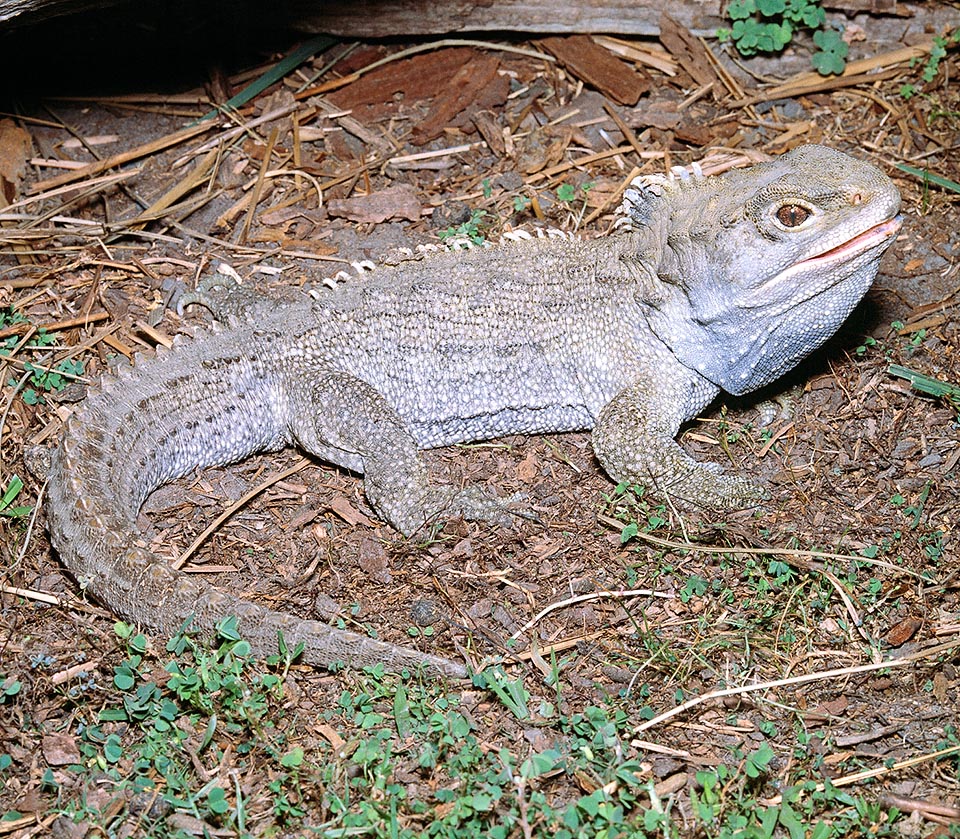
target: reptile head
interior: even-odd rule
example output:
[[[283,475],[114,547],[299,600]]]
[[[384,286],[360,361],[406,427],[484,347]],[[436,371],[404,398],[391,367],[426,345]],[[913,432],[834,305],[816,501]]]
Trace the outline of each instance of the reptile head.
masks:
[[[810,145],[795,149],[774,161],[712,177],[656,178],[637,183],[625,196],[626,225],[642,234],[645,262],[653,258],[661,290],[654,301],[647,292],[643,308],[651,329],[669,346],[679,360],[732,394],[744,394],[773,381],[832,336],[868,290],[878,270],[880,259],[900,228],[900,195],[891,181],[876,167],[826,147]]]

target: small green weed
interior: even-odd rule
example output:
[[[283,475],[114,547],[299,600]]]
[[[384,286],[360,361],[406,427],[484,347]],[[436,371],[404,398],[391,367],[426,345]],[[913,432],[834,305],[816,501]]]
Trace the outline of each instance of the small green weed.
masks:
[[[28,324],[29,320],[21,313],[11,307],[0,308],[0,328],[5,328],[22,324]],[[56,341],[55,336],[51,335],[43,328],[39,328],[34,336],[24,345],[29,348],[46,348],[54,345]],[[0,339],[0,355],[7,357],[18,345],[20,339],[16,334]]]
[[[718,30],[717,35],[721,42],[731,41],[741,55],[747,57],[757,54],[777,54],[792,42],[797,27],[814,31],[813,40],[818,49],[811,57],[811,62],[816,70],[823,75],[843,73],[848,46],[837,30],[820,28],[826,23],[825,11],[816,0],[732,0],[727,9],[727,15],[733,23],[732,28]]]
[[[30,386],[24,389],[22,396],[24,402],[30,405],[45,403],[44,393],[60,392],[66,388],[70,380],[83,376],[84,366],[82,362],[69,359],[64,359],[52,368],[48,368],[27,362],[23,365],[26,372],[30,373]],[[16,385],[12,379],[9,384]]]
[[[811,62],[818,73],[825,76],[833,74],[838,75],[843,73],[849,48],[848,44],[842,39],[841,33],[833,29],[817,30],[813,35],[813,40],[819,50],[811,55]]]
[[[4,704],[19,694],[22,688],[22,683],[12,677],[4,677],[0,676],[0,704]]]
[[[945,554],[943,545],[944,531],[936,530],[929,533],[920,535],[918,543],[923,550],[927,562],[931,567],[939,565],[944,558]]]
[[[920,329],[913,332],[904,331],[904,323],[895,320],[890,323],[890,336],[885,340],[879,340],[870,336],[866,336],[861,344],[855,348],[855,352],[858,357],[864,358],[869,356],[876,351],[880,351],[886,360],[892,362],[899,353],[908,358],[920,352],[927,337],[926,329]],[[894,375],[899,375],[893,372],[893,366],[887,371]],[[906,368],[897,367],[898,371]]]
[[[454,839],[465,836],[550,836],[554,839],[642,836],[784,837],[894,836],[898,813],[869,800],[809,782],[792,787],[770,743],[732,747],[726,763],[698,772],[685,827],[655,792],[648,762],[634,744],[638,719],[650,719],[651,710],[636,703],[648,694],[643,686],[626,702],[614,698],[570,712],[541,700],[539,713],[529,711],[537,703],[521,680],[500,670],[486,671],[462,697],[441,684],[386,677],[381,666],[344,675],[340,697],[321,703],[303,719],[285,717],[288,700],[276,671],[251,660],[234,620],[222,621],[211,647],[184,630],[165,646],[169,661],[160,660],[143,635],[123,623],[115,628],[126,650],[92,712],[88,703],[76,703],[70,716],[81,756],[77,764],[41,775],[38,789],[57,802],[54,811],[105,835],[183,837],[186,823],[195,834],[381,836],[396,839]],[[810,750],[801,740],[808,732],[798,723],[794,773],[810,775]],[[11,755],[0,754],[0,778],[17,767]],[[317,725],[328,731],[344,730],[347,739],[316,738]],[[286,667],[298,651],[283,648],[273,666]],[[491,727],[488,718],[501,703],[512,711]],[[110,786],[110,797],[92,798],[88,790]],[[20,686],[8,680],[2,683],[12,702]],[[781,804],[767,804],[775,789],[782,794]],[[778,735],[773,724],[760,728],[765,736]],[[945,730],[950,743],[956,743],[956,731]]]
[[[527,720],[531,717],[528,705],[530,694],[525,690],[521,677],[514,680],[508,679],[502,668],[495,667],[474,676],[476,686],[489,689],[518,720]]]
[[[83,375],[84,369],[82,362],[65,359],[52,368],[24,361],[23,368],[29,374],[28,385],[23,391],[22,398],[29,405],[44,403],[43,393],[59,392],[66,388],[69,381]],[[32,350],[48,348],[56,344],[56,338],[41,327],[34,336],[24,344],[24,349]],[[30,322],[21,313],[9,307],[0,309],[0,329]],[[18,345],[20,340],[16,335],[0,339],[0,356],[8,358]],[[12,378],[7,383],[15,388],[19,383]]]
[[[701,791],[691,793],[694,817],[712,837],[719,839],[788,837],[792,839],[823,839],[859,835],[893,837],[901,835],[897,823],[901,814],[894,808],[886,809],[873,799],[851,795],[834,787],[826,779],[822,791],[813,780],[783,788],[780,803],[775,805],[762,803],[758,798],[758,782],[762,781],[774,756],[768,744],[764,744],[742,761],[743,775],[736,775],[725,765],[695,773],[697,784]]]
[[[667,513],[665,503],[652,504],[645,497],[645,488],[620,483],[612,493],[603,495],[605,505],[612,515],[625,523],[621,534],[621,543],[625,544],[635,538],[639,532],[650,533],[667,524]]]
[[[873,349],[880,346],[879,342],[871,336],[866,336],[862,344],[856,347],[855,352],[858,357],[864,357]]]
[[[119,622],[114,629],[126,646],[127,656],[114,670],[112,684],[121,701],[103,706],[94,721],[80,722],[78,742],[82,763],[75,771],[91,770],[104,774],[117,788],[157,796],[168,810],[179,811],[212,824],[236,827],[241,820],[244,804],[239,793],[196,775],[196,761],[206,756],[218,760],[220,738],[229,737],[237,754],[273,762],[286,778],[292,768],[285,763],[284,736],[275,728],[271,716],[282,697],[281,679],[274,673],[259,671],[250,658],[248,644],[237,636],[235,619],[227,619],[218,626],[218,643],[211,649],[185,630],[171,640],[166,649],[178,657],[164,667],[160,679],[145,636]],[[81,801],[65,804],[62,812],[75,818],[99,822],[107,827],[125,814],[88,812]],[[284,787],[286,812],[294,812],[299,789],[289,785]],[[161,823],[146,822],[159,835],[167,835]]]
[[[465,239],[476,245],[481,245],[487,240],[483,222],[487,214],[485,210],[474,209],[470,219],[462,224],[450,227],[438,233],[439,238],[445,242],[451,239],[450,246],[457,247],[456,240]]]
[[[579,226],[587,208],[587,196],[594,183],[589,182],[582,184],[578,187],[571,184],[564,183],[559,186],[556,191],[556,196],[559,202],[566,205],[567,209],[574,215],[575,219],[574,226]],[[579,198],[579,209],[575,206]]]
[[[564,183],[559,186],[556,191],[556,196],[559,201],[572,205],[580,194],[585,201],[588,191],[593,187],[592,183],[581,184],[579,188],[571,184]]]
[[[644,817],[639,795],[643,766],[624,756],[630,752],[631,719],[623,709],[589,706],[581,712],[540,721],[539,726],[551,731],[552,745],[542,750],[494,748],[479,739],[471,719],[458,709],[459,696],[433,696],[435,688],[385,682],[376,667],[362,677],[358,690],[344,691],[340,701],[341,710],[364,732],[349,758],[354,773],[345,785],[327,789],[332,818],[327,823],[328,835],[367,834],[412,839],[419,836],[444,839],[466,836],[490,836],[499,839],[526,833],[527,826],[537,825],[536,835],[553,835],[560,839],[576,839],[606,835],[641,835],[638,824]],[[391,780],[401,766],[409,776],[412,758],[430,784],[416,801],[408,798],[407,788]],[[493,677],[494,695],[514,706],[530,701],[519,680],[510,681],[501,673]],[[548,793],[549,778],[576,776],[584,794],[560,801]],[[407,825],[412,819],[429,825],[424,832]],[[406,754],[410,743],[417,744],[413,754]]]
[[[287,824],[297,822],[305,816],[307,812],[303,805],[304,797],[300,782],[301,770],[303,768],[305,752],[301,747],[296,747],[281,757],[279,763],[283,770],[274,779],[269,782],[268,787],[273,796],[273,812],[280,823]]]
[[[22,313],[10,306],[0,307],[0,329],[4,329],[15,325],[28,323],[28,319]],[[16,345],[17,341],[16,336],[0,339],[0,351],[11,348]]]
[[[939,71],[941,62],[946,56],[949,49],[960,43],[960,26],[946,35],[934,37],[932,49],[926,59],[915,58],[911,62],[911,67],[922,66],[920,76],[923,84],[929,84],[935,79]],[[910,99],[919,92],[916,83],[906,83],[900,87],[900,94],[906,99]]]
[[[680,600],[684,603],[688,603],[691,599],[704,596],[707,592],[709,588],[709,583],[706,579],[699,575],[690,575],[679,594]]]

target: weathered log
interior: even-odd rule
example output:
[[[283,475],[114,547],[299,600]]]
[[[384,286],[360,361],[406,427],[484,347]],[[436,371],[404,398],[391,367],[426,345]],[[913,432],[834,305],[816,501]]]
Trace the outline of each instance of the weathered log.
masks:
[[[238,3],[238,14],[268,16],[273,24],[281,22],[306,31],[321,32],[353,38],[372,38],[486,31],[507,31],[529,33],[603,33],[637,35],[655,35],[659,33],[658,20],[664,4],[655,0],[522,0],[457,0],[453,2],[430,2],[426,0],[290,0],[278,5]],[[46,18],[128,4],[118,0],[0,0],[0,23],[33,23]],[[671,16],[694,34],[712,35],[718,27],[728,25],[722,15],[723,0],[674,0],[668,5]],[[860,11],[890,15],[922,14],[925,4],[910,7],[895,0],[827,0],[824,5],[851,13]],[[209,0],[201,0],[197,8],[216,5]]]
[[[435,34],[451,32],[500,31],[548,33],[605,33],[654,35],[658,33],[658,22],[663,4],[652,0],[582,0],[563,2],[552,0],[466,0],[426,3],[421,0],[291,0],[287,7],[300,24],[314,31],[359,37],[380,37],[396,34]],[[670,3],[671,14],[688,28],[704,34],[713,32],[722,25],[721,0],[675,0]]]

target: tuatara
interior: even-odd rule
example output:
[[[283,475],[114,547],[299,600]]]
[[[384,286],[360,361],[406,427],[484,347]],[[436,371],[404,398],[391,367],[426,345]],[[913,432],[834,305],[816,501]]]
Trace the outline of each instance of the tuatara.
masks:
[[[137,511],[154,488],[204,465],[232,463],[256,452],[296,445],[320,459],[363,474],[366,496],[376,513],[407,535],[436,518],[454,515],[499,520],[507,514],[503,501],[479,487],[454,488],[431,483],[420,450],[502,435],[591,430],[595,454],[610,477],[698,504],[731,507],[754,505],[764,494],[753,482],[690,459],[674,441],[681,424],[695,416],[722,390],[742,395],[776,379],[832,336],[868,289],[900,226],[900,196],[891,181],[875,167],[828,148],[805,145],[767,163],[717,176],[654,177],[637,180],[625,195],[622,222],[611,235],[587,241],[562,237],[509,241],[496,246],[408,259],[313,298],[281,304],[222,283],[199,296],[226,325],[194,337],[101,381],[67,423],[49,470],[47,513],[51,542],[84,590],[123,617],[169,635],[190,618],[205,632],[229,614],[258,653],[271,654],[281,630],[289,646],[304,641],[306,662],[417,667],[453,676],[465,675],[464,665],[264,608],[177,572],[149,551],[136,527]]]

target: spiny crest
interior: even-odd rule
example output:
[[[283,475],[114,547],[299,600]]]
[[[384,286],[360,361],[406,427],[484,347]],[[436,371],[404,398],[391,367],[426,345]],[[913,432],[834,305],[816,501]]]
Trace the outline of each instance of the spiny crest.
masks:
[[[666,198],[678,195],[691,188],[699,187],[705,176],[699,163],[693,161],[689,168],[676,166],[671,168],[668,174],[654,174],[642,175],[632,180],[629,186],[625,191],[619,211],[621,216],[614,225],[617,227],[628,226],[634,228],[646,227],[652,222],[658,204]]]
[[[132,382],[136,382],[143,375],[144,369],[154,363],[161,363],[175,353],[179,354],[183,347],[194,343],[198,335],[194,330],[175,335],[171,347],[159,344],[152,349],[136,352],[131,361],[121,357],[118,364],[104,371],[88,386],[85,400],[74,408],[66,423],[67,431],[76,432],[90,425],[104,401],[113,402],[118,397],[128,394]],[[220,328],[215,324],[214,332]]]
[[[331,277],[326,277],[322,280],[322,284],[332,289],[336,288],[339,282],[349,281],[358,276],[362,277],[365,272],[370,272],[376,270],[376,266],[371,260],[362,260],[349,263],[356,273],[352,274],[345,269],[342,269]],[[315,289],[309,292],[312,296],[316,297]],[[399,250],[405,252],[410,251],[406,247]],[[414,258],[411,250],[409,258]]]
[[[420,244],[414,249],[403,247],[395,248],[391,254],[383,258],[382,266],[396,267],[406,262],[418,261],[440,254],[477,249],[484,250],[501,246],[509,246],[513,243],[538,239],[560,239],[572,242],[578,238],[575,233],[555,228],[534,228],[533,230],[521,229],[503,232],[497,241],[493,242],[486,240],[478,242],[468,237],[460,236],[447,238],[440,244],[430,243]],[[321,283],[331,289],[336,289],[340,283],[353,281],[358,277],[362,278],[364,274],[376,271],[379,266],[370,260],[349,262],[355,273],[342,269],[332,276],[323,279]],[[312,289],[307,293],[316,300],[323,296],[319,289]]]

